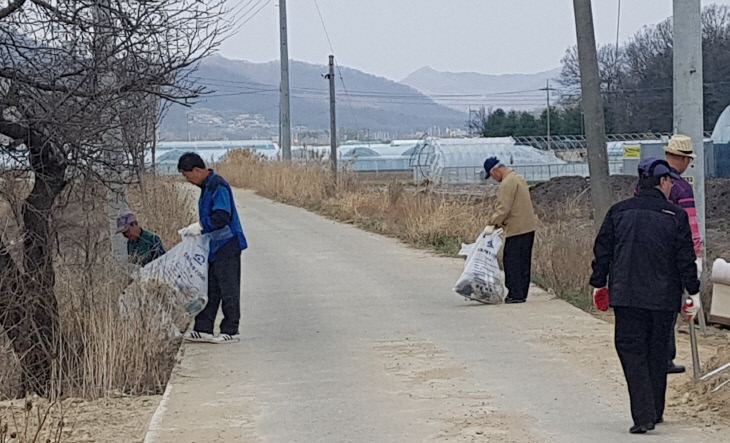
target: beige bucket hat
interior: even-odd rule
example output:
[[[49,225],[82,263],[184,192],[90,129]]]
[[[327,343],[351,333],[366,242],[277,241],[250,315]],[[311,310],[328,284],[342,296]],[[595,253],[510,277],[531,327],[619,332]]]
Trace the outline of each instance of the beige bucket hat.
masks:
[[[692,158],[696,158],[696,154],[694,154],[692,143],[690,137],[683,135],[679,134],[675,134],[670,140],[668,144],[664,148],[665,152],[679,156],[683,156]]]

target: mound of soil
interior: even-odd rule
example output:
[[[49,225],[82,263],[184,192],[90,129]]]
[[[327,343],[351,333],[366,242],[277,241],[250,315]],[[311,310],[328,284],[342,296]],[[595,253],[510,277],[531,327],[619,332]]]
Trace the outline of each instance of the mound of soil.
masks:
[[[588,219],[592,217],[591,212],[591,198],[589,184],[589,179],[574,176],[572,177],[561,177],[533,186],[530,191],[536,213],[544,223],[560,219],[573,218]],[[730,260],[730,178],[713,178],[706,180],[706,215],[707,219],[705,244],[707,248],[707,259],[710,264],[719,256]],[[610,177],[614,202],[632,197],[637,180],[635,176],[618,175]]]
[[[706,209],[707,225],[708,229],[715,229],[730,230],[730,179],[726,178],[719,179],[710,179],[706,181],[705,190],[706,188]]]
[[[589,182],[587,178],[574,176],[556,178],[533,186],[530,191],[535,208],[543,212],[554,209],[556,205],[567,204],[576,206],[587,211],[591,204]],[[706,213],[708,229],[721,229],[726,230],[730,229],[730,179],[724,178],[715,178],[706,180]],[[618,201],[631,197],[637,181],[636,176],[620,175],[610,176],[613,200]]]
[[[544,219],[561,207],[570,207],[574,211],[578,211],[581,217],[590,218],[591,195],[589,178],[577,176],[567,176],[553,179],[533,186],[530,190],[531,197],[537,213]],[[636,184],[636,177],[632,176],[616,175],[610,177],[613,201],[616,202],[631,197]]]

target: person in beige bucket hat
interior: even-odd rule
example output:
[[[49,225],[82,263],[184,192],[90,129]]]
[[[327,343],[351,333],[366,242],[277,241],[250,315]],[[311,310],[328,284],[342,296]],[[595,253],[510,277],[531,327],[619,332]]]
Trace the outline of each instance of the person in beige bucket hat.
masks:
[[[687,136],[679,134],[675,134],[670,140],[668,144],[664,148],[666,153],[681,157],[688,157],[692,159],[696,158],[696,154],[694,153],[691,138]]]
[[[699,275],[702,265],[702,240],[700,235],[694,195],[692,186],[684,178],[672,179],[673,185],[668,200],[686,211],[689,217],[690,225],[695,252],[697,258],[696,263]],[[680,176],[686,172],[692,162],[696,157],[690,137],[680,134],[675,134],[664,148],[666,161]],[[668,374],[681,373],[685,371],[684,366],[674,364],[674,359],[676,355],[676,348],[674,328],[672,328],[669,351]]]

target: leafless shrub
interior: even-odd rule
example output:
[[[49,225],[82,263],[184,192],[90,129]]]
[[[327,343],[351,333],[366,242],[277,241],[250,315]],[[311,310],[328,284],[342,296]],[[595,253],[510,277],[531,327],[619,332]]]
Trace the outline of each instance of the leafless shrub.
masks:
[[[0,6],[0,153],[3,163],[32,177],[29,193],[15,206],[15,189],[2,195],[14,212],[17,234],[0,238],[0,322],[20,361],[23,391],[48,395],[55,362],[59,359],[61,337],[55,257],[59,239],[65,232],[55,222],[74,186],[84,187],[88,183],[100,183],[114,192],[139,177],[143,150],[151,140],[155,126],[166,103],[184,103],[201,95],[205,90],[186,79],[202,58],[212,53],[234,24],[225,0],[200,1],[196,0],[58,0],[50,2],[38,0],[12,0]],[[75,263],[84,263],[89,269],[105,237],[98,236],[85,243],[86,248],[75,255]]]
[[[98,398],[109,395],[156,394],[163,390],[173,364],[179,341],[171,340],[171,324],[184,330],[186,319],[179,316],[179,308],[170,305],[170,293],[158,286],[136,287],[144,296],[136,297],[139,307],[126,315],[120,311],[119,297],[128,287],[131,279],[119,270],[111,259],[105,189],[100,183],[87,182],[82,186],[69,186],[61,199],[54,218],[57,245],[55,263],[56,280],[54,289],[59,305],[59,330],[50,385],[52,395]],[[194,216],[191,195],[175,180],[150,178],[143,181],[145,187],[135,186],[130,189],[130,205],[138,211],[140,223],[147,229],[160,234],[167,249],[181,240],[175,231],[190,223]],[[0,398],[24,396],[17,357],[10,344],[10,337],[0,328]]]

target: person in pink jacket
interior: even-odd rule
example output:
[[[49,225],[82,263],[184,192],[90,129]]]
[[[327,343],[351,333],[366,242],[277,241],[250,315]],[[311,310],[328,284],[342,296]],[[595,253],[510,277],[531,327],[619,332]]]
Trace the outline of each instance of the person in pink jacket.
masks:
[[[694,195],[692,187],[686,179],[673,179],[673,186],[668,200],[686,211],[688,215],[697,262],[698,272],[702,264],[702,239],[700,233]],[[688,169],[691,163],[696,157],[694,153],[691,139],[686,135],[676,134],[670,140],[668,144],[664,147],[665,157],[670,166],[681,175]],[[674,328],[672,328],[669,351],[668,373],[685,373],[685,367],[674,363],[676,355],[676,344]]]
[[[672,203],[684,209],[688,215],[697,262],[698,274],[702,264],[702,241],[700,233],[694,195],[692,187],[688,181],[681,177],[672,179],[673,185],[668,200]],[[666,160],[674,172],[681,176],[685,172],[696,157],[690,137],[676,133],[664,148]],[[686,367],[673,363],[676,356],[676,340],[673,326],[671,334],[669,350],[668,373],[673,374],[685,372]]]

